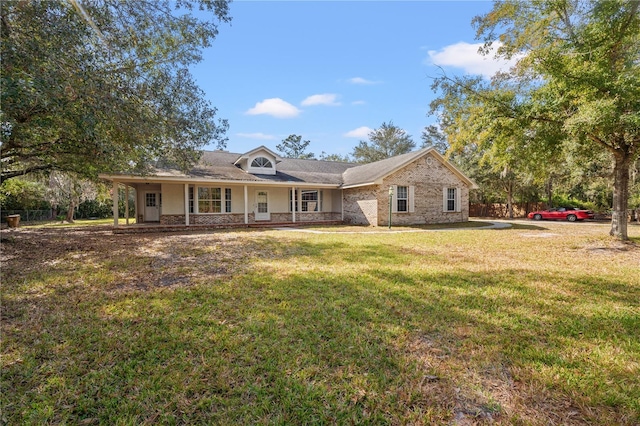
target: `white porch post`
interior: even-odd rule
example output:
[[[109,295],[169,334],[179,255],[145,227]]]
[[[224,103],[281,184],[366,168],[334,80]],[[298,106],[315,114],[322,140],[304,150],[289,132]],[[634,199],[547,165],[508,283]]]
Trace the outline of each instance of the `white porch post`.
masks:
[[[302,213],[302,191],[299,191],[297,203],[298,207],[298,212]]]
[[[292,187],[291,190],[291,203],[290,207],[292,210],[292,217],[294,224],[296,221],[296,217],[295,198],[295,187]]]
[[[247,224],[248,224],[248,189],[247,185],[244,185],[244,223]]]
[[[185,225],[188,226],[190,225],[189,206],[189,184],[187,183],[185,184],[184,185],[184,201],[185,221]]]
[[[138,204],[138,199],[139,193],[138,186],[137,183],[135,187],[133,187],[135,191],[134,202],[134,210],[136,214],[135,221],[136,224],[139,224],[138,219],[140,216],[140,214]]]
[[[129,202],[128,204],[129,198],[129,186],[125,184],[125,211],[126,225],[129,225]]]
[[[118,226],[118,182],[114,180],[113,182],[112,189],[113,212],[114,218],[114,226]]]

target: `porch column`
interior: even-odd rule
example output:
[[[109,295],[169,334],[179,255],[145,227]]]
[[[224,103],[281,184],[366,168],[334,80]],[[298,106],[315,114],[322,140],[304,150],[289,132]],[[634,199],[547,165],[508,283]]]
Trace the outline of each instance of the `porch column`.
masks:
[[[247,185],[244,185],[244,223],[247,224],[248,224],[248,189]]]
[[[184,201],[185,221],[185,225],[188,226],[190,225],[189,206],[189,184],[187,183],[185,184],[184,185]]]
[[[129,198],[129,186],[125,184],[125,211],[126,225],[129,225],[129,202],[128,204]]]
[[[302,210],[302,191],[300,191],[298,195],[297,205],[298,207],[297,209],[301,214]],[[302,215],[301,216],[302,218]]]
[[[114,180],[113,182],[112,189],[113,214],[114,216],[114,226],[118,226],[118,182]]]
[[[134,202],[134,210],[136,214],[135,221],[136,224],[138,224],[138,219],[140,216],[140,214],[138,204],[138,198],[139,194],[138,185],[137,183],[135,187],[133,187],[135,191]]]
[[[292,220],[294,224],[296,221],[296,217],[295,198],[295,187],[292,187],[291,190],[291,203],[290,207],[292,210]]]

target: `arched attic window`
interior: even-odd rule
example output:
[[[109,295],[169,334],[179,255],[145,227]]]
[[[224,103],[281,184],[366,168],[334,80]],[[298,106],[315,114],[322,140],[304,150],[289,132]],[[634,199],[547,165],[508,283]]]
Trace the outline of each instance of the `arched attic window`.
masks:
[[[251,166],[253,168],[265,168],[272,169],[273,167],[271,161],[264,157],[257,157],[252,161]]]

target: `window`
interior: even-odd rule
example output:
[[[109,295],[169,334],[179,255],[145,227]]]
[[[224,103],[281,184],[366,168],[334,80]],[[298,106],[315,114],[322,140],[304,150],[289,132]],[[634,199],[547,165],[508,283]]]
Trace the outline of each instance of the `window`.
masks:
[[[269,169],[273,168],[271,161],[264,157],[257,157],[252,161],[251,165],[252,169],[253,167],[258,168],[269,168]]]
[[[221,188],[199,187],[198,190],[198,213],[220,213],[221,211],[222,199]]]
[[[391,202],[391,209],[392,213],[411,213],[415,212],[415,186],[399,186],[393,185],[393,192]]]
[[[210,187],[197,187],[198,200],[197,201],[198,209],[197,213],[231,213],[231,188],[226,188]],[[190,213],[193,213],[193,188],[189,188],[189,205]]]
[[[444,203],[443,207],[444,211],[449,212],[454,212],[459,211],[459,205],[460,201],[458,199],[458,192],[457,188],[445,188],[443,192]]]
[[[407,212],[408,210],[408,187],[406,186],[397,186],[397,212]]]
[[[296,190],[294,199],[292,201],[291,194],[289,190],[290,211],[292,210],[299,211],[298,202],[298,197],[300,193],[301,199],[301,211],[304,212],[322,211],[323,192],[318,190]],[[293,203],[293,208],[291,206]]]
[[[227,213],[231,213],[231,189],[229,188],[225,188],[225,212]]]

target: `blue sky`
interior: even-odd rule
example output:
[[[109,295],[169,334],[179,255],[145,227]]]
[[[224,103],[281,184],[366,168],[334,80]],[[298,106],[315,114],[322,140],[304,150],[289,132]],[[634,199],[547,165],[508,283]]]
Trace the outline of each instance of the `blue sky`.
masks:
[[[233,23],[220,25],[218,37],[204,53],[204,60],[192,69],[192,73],[221,117],[229,120],[227,151],[246,152],[263,144],[272,150],[291,133],[311,141],[308,152],[348,155],[360,140],[368,140],[368,132],[389,121],[411,134],[418,147],[421,143],[420,134],[425,126],[434,123],[435,119],[426,115],[434,95],[430,88],[433,78],[441,72],[434,64],[440,65],[449,74],[471,73],[488,75],[497,69],[497,62],[479,56],[471,21],[474,16],[488,12],[493,4],[487,1],[234,1],[230,8]]]

